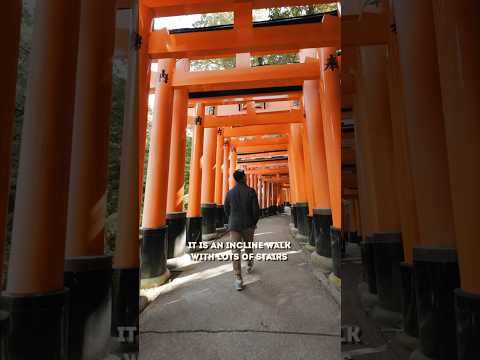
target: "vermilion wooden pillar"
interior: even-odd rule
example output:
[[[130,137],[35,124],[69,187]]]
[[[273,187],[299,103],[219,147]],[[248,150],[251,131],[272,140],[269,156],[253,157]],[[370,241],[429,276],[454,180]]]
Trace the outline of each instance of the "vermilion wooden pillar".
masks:
[[[216,152],[217,128],[206,128],[205,133],[203,149],[202,164],[201,202],[202,226],[202,237],[206,240],[208,240],[216,235],[216,222],[215,217],[216,213],[215,194],[215,162]]]
[[[315,80],[309,80],[304,82],[303,92],[304,94],[305,119],[305,128],[307,133],[309,150],[313,179],[314,179],[313,186],[315,202],[313,213],[312,227],[317,253],[321,256],[331,258],[330,227],[332,224],[332,217],[330,201],[330,193],[328,181],[328,171],[326,159],[323,121],[319,90],[319,81]]]
[[[454,3],[442,0],[433,2],[440,76],[441,84],[451,191],[456,242],[460,275],[460,288],[455,291],[456,321],[458,344],[458,360],[480,358],[480,350],[478,346],[480,339],[480,325],[477,320],[480,316],[480,282],[478,276],[480,269],[479,263],[480,247],[477,234],[480,197],[480,168],[472,164],[478,164],[480,153],[480,122],[478,118],[480,111],[480,47],[478,42],[480,31],[477,14],[480,10],[480,5],[477,1],[461,0]]]
[[[277,212],[278,200],[278,183],[274,182],[273,184],[272,182],[272,205],[274,208],[274,214],[278,213]]]
[[[29,79],[21,140],[21,153],[17,181],[14,220],[6,290],[2,295],[2,307],[11,314],[8,358],[13,359],[59,359],[68,357],[67,334],[68,289],[64,288],[64,262],[67,216],[68,188],[73,120],[80,11],[80,1],[53,0],[36,3]],[[8,15],[2,9],[2,15]]]
[[[218,128],[217,131],[216,152],[215,167],[215,188],[216,220],[216,228],[223,228],[225,221],[223,203],[223,172],[224,150],[224,137],[222,128]]]
[[[476,233],[477,223],[478,205],[480,198],[480,191],[479,186],[480,172],[478,167],[472,166],[478,159],[479,149],[480,121],[478,121],[480,88],[478,83],[480,47],[475,40],[480,30],[475,19],[475,12],[479,7],[476,1],[459,0],[454,4],[441,0],[434,4],[438,55],[443,104],[452,199],[455,223],[455,234],[460,267],[462,288],[466,291],[473,293],[480,294],[480,283],[477,276],[478,262],[477,258],[480,254],[480,246],[472,234]],[[452,33],[452,28],[457,30]]]
[[[80,7],[78,0],[67,4],[59,0],[37,5],[36,12],[37,20],[34,33],[32,63],[22,135],[22,153],[19,166],[14,223],[7,290],[9,293],[26,294],[63,290],[63,276],[68,186],[68,174],[70,166],[71,142],[73,119]],[[55,206],[44,207],[55,196]],[[59,44],[67,42],[68,38],[68,48],[59,49]],[[55,227],[48,221],[55,218]],[[42,151],[38,151],[38,145],[42,143]],[[63,99],[59,104],[58,98]]]
[[[166,264],[166,244],[167,240],[166,209],[167,198],[170,142],[172,123],[173,95],[172,79],[175,63],[175,59],[164,59],[159,61],[155,93],[155,101],[151,132],[146,185],[143,210],[142,229],[143,233],[142,246],[142,266],[141,283],[142,287],[156,286],[167,280],[169,273]]]
[[[139,139],[138,162],[139,190],[138,188],[139,203],[140,209],[142,204],[143,194],[143,187],[145,159],[147,124],[148,100],[150,91],[151,61],[148,55],[148,44],[153,25],[153,18],[152,9],[144,5],[142,1],[138,1],[139,16],[138,21],[138,33],[143,41],[139,49],[138,64],[137,62],[138,72],[137,80],[138,82],[137,92],[138,90],[138,135]]]
[[[186,139],[186,132],[188,113],[188,89],[178,88],[174,90],[173,101],[172,126],[170,144],[170,155],[168,177],[167,208],[167,224],[168,228],[167,237],[167,259],[180,256],[185,253],[186,221],[186,213],[183,208],[185,165]],[[190,63],[188,59],[177,60],[175,71],[181,72],[185,72],[189,71]]]
[[[263,211],[262,213],[263,205],[262,183],[262,179],[261,176],[258,176],[258,186],[257,184],[258,190],[258,195],[260,211],[260,212],[263,217]]]
[[[216,152],[217,128],[206,128],[205,130],[202,160],[202,175],[201,198],[201,204],[210,204],[214,203],[215,199],[215,166]]]
[[[426,356],[441,359],[456,359],[456,353],[454,307],[452,292],[459,285],[459,276],[456,258],[454,224],[449,177],[450,173],[446,148],[444,120],[439,75],[438,62],[435,58],[437,53],[437,44],[433,19],[432,2],[421,2],[410,0],[403,1],[394,0],[394,7],[397,26],[401,71],[404,89],[409,155],[412,170],[421,246],[416,246],[413,253],[421,345],[419,350]]]
[[[311,218],[313,215],[313,211],[315,202],[313,186],[313,179],[311,162],[309,149],[308,142],[308,138],[306,133],[306,129],[302,125],[302,132],[301,130],[302,140],[302,147],[304,158],[304,168],[305,178],[306,192],[308,203],[308,210],[309,210],[308,214]]]
[[[387,72],[389,89],[390,113],[393,139],[395,183],[400,219],[402,242],[404,253],[404,262],[400,265],[401,270],[403,309],[403,327],[406,334],[414,337],[418,337],[418,326],[416,310],[416,302],[414,288],[413,259],[413,247],[419,242],[418,221],[411,166],[409,158],[405,108],[404,103],[404,90],[399,59],[397,32],[390,32],[387,57]],[[394,19],[393,9],[388,8],[392,23]]]
[[[260,179],[261,193],[261,201],[260,206],[262,213],[263,216],[265,216],[266,200],[266,183],[265,178],[261,177]]]
[[[202,221],[200,205],[201,201],[201,182],[202,174],[201,159],[203,151],[204,136],[203,119],[205,111],[205,106],[201,103],[196,105],[196,114],[195,123],[193,126],[193,131],[192,148],[190,165],[189,188],[189,193],[187,219],[187,242],[195,242],[197,243],[202,241]]]
[[[368,155],[367,148],[368,142],[365,141],[366,137],[363,128],[360,124],[362,117],[362,111],[360,97],[361,96],[357,95],[354,98],[354,104],[355,132],[355,146],[357,175],[359,192],[359,204],[361,212],[362,232],[363,239],[364,241],[371,237],[374,231],[372,223],[375,216],[376,207],[374,206],[374,202],[368,200],[372,196],[371,184],[368,180],[369,172],[366,159]],[[356,81],[358,81],[358,76],[356,76]]]
[[[402,241],[404,249],[405,262],[411,265],[413,264],[413,247],[419,240],[417,215],[415,201],[411,167],[408,152],[406,120],[404,101],[404,91],[399,60],[399,54],[397,34],[391,31],[389,42],[387,58],[387,65],[390,105],[395,165],[394,169],[395,173],[395,182],[397,190],[397,199],[401,221]]]
[[[302,144],[302,124],[290,124],[290,132],[291,154],[292,162],[296,187],[297,199],[295,206],[298,234],[299,239],[305,241],[307,233],[307,226],[308,204],[306,191],[307,185],[305,173],[304,158]]]
[[[223,185],[222,198],[223,202],[229,189],[229,184],[230,164],[229,158],[230,150],[230,144],[229,140],[225,139],[224,139],[223,160]]]
[[[448,173],[448,166],[446,153],[441,94],[438,72],[438,66],[427,57],[421,57],[422,54],[436,54],[436,43],[433,24],[431,4],[418,4],[408,0],[404,2],[395,1],[395,8],[398,25],[398,35],[402,76],[405,92],[405,104],[407,119],[407,130],[417,206],[421,243],[432,245],[454,246],[455,242],[453,226]],[[411,17],[406,16],[406,10],[410,5],[419,10],[417,16]],[[423,43],[428,40],[428,47]],[[417,34],[421,29],[422,35]]]
[[[104,254],[104,241],[107,181],[109,132],[111,107],[112,77],[112,60],[114,48],[115,24],[115,1],[109,0],[101,4],[91,0],[82,0],[82,13],[77,70],[76,95],[72,149],[68,209],[68,219],[66,249],[66,257],[96,256]],[[102,38],[97,36],[99,32],[103,34]]]
[[[381,305],[391,311],[401,312],[400,291],[400,264],[403,260],[403,250],[400,233],[400,224],[395,183],[394,164],[387,78],[386,59],[386,46],[371,46],[360,48],[358,55],[357,87],[359,96],[358,109],[359,116],[358,120],[362,138],[359,144],[363,157],[362,162],[363,170],[366,174],[366,183],[369,188],[367,201],[372,210],[371,237],[365,246],[373,248],[373,258],[363,259],[375,269],[375,277],[368,280],[375,282]],[[389,263],[383,260],[389,257]],[[391,263],[398,264],[392,268]],[[371,289],[374,284],[370,283]]]
[[[289,134],[288,155],[288,159],[289,179],[291,192],[290,195],[290,203],[291,217],[291,221],[290,226],[295,229],[297,224],[296,223],[296,197],[296,187],[294,171],[292,152],[291,136]]]
[[[289,154],[289,161],[291,157],[292,167],[294,179],[296,186],[297,203],[305,203],[307,200],[305,188],[305,181],[303,161],[302,138],[302,126],[297,124],[290,124],[290,135],[291,151]]]
[[[235,179],[234,179],[233,175],[236,170],[237,162],[237,154],[236,149],[232,146],[230,150],[230,166],[229,183],[229,187],[230,189],[234,187],[236,183]]]
[[[269,214],[270,199],[270,184],[265,178],[264,187],[264,212],[265,216],[268,216]]]
[[[2,288],[3,276],[4,246],[6,231],[7,209],[8,203],[9,185],[10,165],[13,124],[15,116],[15,108],[16,80],[19,46],[22,3],[20,0],[15,0],[4,3],[2,12],[3,18],[0,24],[0,29],[5,35],[8,31],[9,36],[5,37],[4,49],[5,53],[0,59],[0,76],[3,80],[0,89],[0,121],[2,125],[2,130],[0,134],[0,160],[3,170],[0,176],[0,280],[0,288]]]
[[[185,165],[186,137],[186,133],[188,113],[188,90],[179,88],[174,90],[172,129],[171,134],[170,153],[167,200],[167,213],[171,214],[176,213],[183,212],[184,183]],[[176,68],[179,71],[188,71],[189,63],[189,59],[183,59],[177,62]]]
[[[139,229],[140,211],[138,199],[138,184],[139,180],[138,171],[139,148],[138,121],[138,69],[139,51],[135,46],[135,35],[138,31],[138,3],[134,2],[130,24],[130,45],[128,55],[128,74],[126,83],[124,117],[122,137],[121,168],[119,190],[118,217],[113,268],[112,291],[113,291],[111,332],[113,337],[118,337],[121,329],[126,326],[133,326],[138,328],[139,296],[139,286],[138,281],[140,273],[139,248]]]
[[[70,357],[81,353],[86,359],[100,353],[107,355],[110,341],[110,327],[87,328],[86,324],[92,322],[102,324],[110,322],[112,259],[110,255],[104,255],[104,249],[107,189],[108,152],[112,86],[112,65],[115,37],[116,0],[110,0],[99,2],[95,0],[82,0],[78,58],[77,62],[75,104],[68,207],[65,271],[65,286],[70,289],[70,312],[78,315],[70,317],[69,351]],[[89,286],[98,290],[89,295],[83,290]]]
[[[333,225],[337,230],[341,229],[341,98],[339,72],[339,68],[327,69],[328,60],[336,59],[336,48],[332,47],[319,49],[319,56],[321,71],[319,92],[322,112],[322,118],[326,160],[328,176],[329,192]]]
[[[308,142],[308,138],[305,127],[303,125],[302,132],[302,142],[304,158],[305,177],[306,193],[307,193],[308,205],[307,228],[307,232],[306,236],[308,237],[309,243],[311,246],[315,246],[315,240],[314,235],[312,231],[313,221],[313,212],[315,205],[315,199],[313,185],[313,178],[312,167],[309,149]]]
[[[357,76],[357,83],[359,90],[359,124],[362,128],[362,150],[365,154],[363,163],[365,166],[364,170],[368,176],[367,180],[372,190],[369,198],[375,210],[371,229],[372,233],[385,232],[398,232],[400,224],[395,188],[391,188],[394,183],[392,134],[386,72],[386,48],[382,46],[362,47],[359,51],[359,64]]]
[[[175,62],[173,59],[159,60],[156,83],[154,112],[152,124],[148,164],[147,181],[146,185],[142,226],[145,228],[159,228],[166,226],[166,216],[167,188],[168,177],[169,161],[170,140],[172,125],[173,95],[173,89],[171,82]]]

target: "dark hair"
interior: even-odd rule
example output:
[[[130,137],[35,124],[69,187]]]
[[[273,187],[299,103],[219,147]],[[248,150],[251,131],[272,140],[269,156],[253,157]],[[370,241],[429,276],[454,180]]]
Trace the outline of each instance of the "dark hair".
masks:
[[[241,182],[245,180],[245,174],[243,170],[236,170],[233,175],[234,178],[236,182]]]

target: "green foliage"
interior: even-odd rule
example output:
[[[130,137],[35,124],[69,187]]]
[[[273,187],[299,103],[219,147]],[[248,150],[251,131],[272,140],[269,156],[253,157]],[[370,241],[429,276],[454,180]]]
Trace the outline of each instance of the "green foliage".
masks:
[[[15,117],[13,138],[12,145],[10,177],[10,186],[8,210],[11,221],[14,205],[16,182],[20,152],[20,140],[23,121],[25,98],[27,90],[27,82],[29,71],[29,67],[31,48],[31,43],[33,28],[33,17],[27,9],[23,7],[21,30],[21,34],[19,50],[19,55],[17,73],[16,100]],[[8,234],[10,232],[12,223],[10,220]]]
[[[124,107],[126,81],[123,74],[127,66],[126,62],[115,62],[112,80],[112,99],[111,122],[110,126],[109,149],[108,174],[107,214],[108,217],[116,211],[118,203],[119,189],[120,173],[121,147],[123,127]]]
[[[229,69],[235,68],[236,63],[235,58],[216,58],[214,59],[210,59],[192,60],[190,64],[191,70],[196,71],[218,70]]]
[[[329,4],[325,4],[285,7],[271,8],[267,9],[269,20],[283,19],[286,18],[310,15],[329,12],[337,10],[336,2]],[[235,67],[235,58],[215,58],[217,59],[191,60],[191,71],[197,71],[231,69]],[[225,12],[223,13],[216,13],[202,14],[200,19],[192,24],[194,28],[214,26],[218,25],[233,24],[234,16],[232,12]],[[299,58],[298,54],[273,54],[256,57],[252,57],[251,62],[252,66],[267,65],[295,63],[299,62]]]
[[[120,177],[121,151],[123,128],[124,108],[126,83],[125,74],[127,67],[126,61],[114,61],[112,76],[112,99],[111,118],[109,140],[108,165],[107,200],[107,208],[105,228],[105,232],[106,244],[105,248],[106,254],[112,255],[115,248],[115,240],[117,225],[117,215],[119,196]]]
[[[259,56],[251,58],[251,66],[273,65],[278,64],[282,64],[299,63],[299,57],[298,53],[292,53],[290,54],[278,54]]]
[[[184,193],[188,195],[189,187],[189,178],[190,172],[191,154],[192,140],[192,136],[187,136],[186,141],[185,165],[184,182]]]
[[[287,18],[291,17],[295,17],[311,15],[333,11],[337,9],[337,5],[333,3],[331,4],[308,5],[302,6],[282,7],[276,8],[272,8],[268,9],[269,17],[271,20]]]
[[[200,19],[192,24],[192,28],[208,27],[213,26],[233,24],[234,16],[233,12],[221,12],[219,13],[214,13],[202,14]]]

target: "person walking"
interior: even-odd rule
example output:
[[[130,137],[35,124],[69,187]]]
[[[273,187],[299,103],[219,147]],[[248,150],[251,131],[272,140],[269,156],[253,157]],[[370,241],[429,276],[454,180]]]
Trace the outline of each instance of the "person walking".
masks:
[[[253,239],[256,226],[260,217],[260,213],[257,192],[246,184],[246,177],[244,171],[240,170],[236,170],[233,175],[236,183],[234,187],[227,192],[224,203],[224,208],[225,212],[228,217],[228,226],[230,233],[230,242],[241,245],[242,241],[246,246],[244,251],[248,254],[252,254],[253,250],[251,246]],[[243,283],[241,267],[240,249],[234,246],[233,255],[237,254],[238,258],[233,260],[233,268],[235,279],[234,283],[235,289],[240,291],[244,288]],[[251,272],[253,267],[253,259],[248,259],[247,272]]]

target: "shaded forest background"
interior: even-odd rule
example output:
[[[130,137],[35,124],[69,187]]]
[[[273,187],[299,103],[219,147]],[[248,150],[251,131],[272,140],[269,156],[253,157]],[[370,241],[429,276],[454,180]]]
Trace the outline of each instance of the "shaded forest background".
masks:
[[[106,236],[106,253],[112,253],[114,246],[120,170],[121,142],[123,119],[123,114],[127,64],[122,59],[115,59],[113,66],[113,81],[112,104],[109,147],[108,180]],[[12,152],[10,171],[11,176],[8,209],[7,237],[5,263],[8,259],[9,247],[13,222],[13,215],[20,150],[21,134],[28,77],[29,71],[33,25],[32,6],[24,6],[23,12],[20,47],[17,77],[16,102],[15,120],[12,147]],[[332,11],[336,10],[336,4],[322,4],[320,5],[298,6],[294,7],[269,9],[268,16],[270,20],[296,16],[303,16]],[[204,61],[191,61],[191,69],[195,71],[219,69],[226,69],[235,67],[235,58],[226,58],[224,59],[211,59]],[[194,27],[203,27],[229,23],[233,23],[233,14],[224,13],[206,14],[201,16],[200,20],[191,25]],[[274,64],[290,63],[298,61],[297,54],[266,55],[268,56],[252,58],[252,66]],[[192,140],[190,134],[187,138],[185,176],[185,194],[188,194],[191,146]],[[145,162],[145,169],[147,161],[150,129],[148,129]],[[149,124],[153,114],[149,111]],[[185,197],[185,205],[189,199]]]

